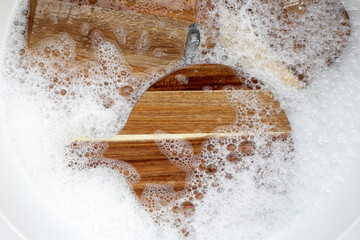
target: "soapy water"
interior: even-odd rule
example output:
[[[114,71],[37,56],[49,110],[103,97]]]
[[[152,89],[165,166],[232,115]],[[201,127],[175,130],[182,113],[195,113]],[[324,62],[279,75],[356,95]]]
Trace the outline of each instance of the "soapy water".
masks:
[[[274,235],[276,230],[286,227],[286,222],[300,217],[303,212],[316,205],[320,191],[331,191],[331,186],[340,181],[343,174],[352,161],[357,159],[360,140],[358,136],[360,115],[356,108],[360,100],[356,93],[359,88],[358,69],[359,58],[357,21],[353,19],[352,33],[349,46],[330,68],[321,56],[316,58],[316,50],[321,48],[323,35],[312,34],[310,57],[301,53],[292,58],[293,48],[288,46],[276,47],[270,51],[265,48],[266,40],[271,40],[275,46],[283,41],[269,38],[267,33],[274,27],[270,24],[258,24],[268,13],[269,8],[254,8],[267,1],[247,1],[244,6],[235,1],[216,2],[215,7],[209,14],[220,14],[224,19],[214,24],[220,29],[219,33],[202,31],[200,50],[191,61],[200,62],[214,62],[232,66],[239,72],[245,72],[262,80],[264,86],[253,86],[272,90],[286,112],[292,127],[292,139],[282,139],[278,141],[256,134],[245,139],[241,137],[221,138],[213,137],[204,142],[201,154],[194,156],[191,144],[184,140],[172,139],[166,133],[158,132],[165,137],[157,142],[159,147],[172,163],[182,166],[189,171],[185,196],[173,191],[171,185],[147,187],[144,193],[145,204],[138,201],[127,184],[138,180],[138,175],[131,166],[111,160],[89,162],[89,158],[99,157],[106,147],[101,145],[71,146],[72,139],[79,136],[107,139],[122,129],[133,106],[145,90],[160,77],[176,68],[172,65],[164,72],[155,70],[142,77],[135,76],[117,46],[112,42],[106,40],[99,31],[94,31],[91,36],[96,61],[77,63],[74,54],[75,44],[67,33],[59,33],[55,38],[47,39],[31,49],[25,48],[27,1],[21,1],[13,19],[4,58],[2,95],[5,103],[4,118],[8,125],[8,134],[18,158],[39,190],[48,201],[71,222],[101,239],[175,239],[187,236],[199,239],[260,239]],[[274,71],[267,63],[268,59],[275,61],[282,59],[290,65],[309,59],[313,61],[306,80],[311,82],[307,88],[300,90],[283,86],[279,80],[283,75],[280,70]],[[229,92],[229,102],[245,102],[255,111],[246,124],[219,129],[220,132],[251,131],[262,134],[272,126],[252,125],[251,121],[259,122],[261,110],[250,96]],[[145,29],[136,45],[139,55],[149,50],[150,39]],[[121,42],[126,40],[126,34],[120,25],[115,31]],[[221,40],[215,44],[203,34],[211,36],[218,34]],[[263,54],[267,59],[254,58],[257,49],[264,49]],[[286,72],[286,76],[303,74],[300,70]],[[260,9],[259,15],[249,12],[249,4],[255,9]],[[326,5],[320,5],[314,12],[326,12]],[[303,34],[308,27],[300,25],[296,32]],[[89,34],[89,26],[83,25],[81,34]],[[186,84],[187,79],[180,75],[176,80]],[[332,18],[323,20],[339,23],[338,18]],[[243,107],[238,107],[238,117],[244,111]],[[105,165],[95,169],[88,164]],[[94,153],[91,157],[83,157],[89,151]],[[244,43],[251,43],[251,47],[244,47]],[[238,25],[241,30],[231,31]],[[236,2],[239,9],[232,8]]]

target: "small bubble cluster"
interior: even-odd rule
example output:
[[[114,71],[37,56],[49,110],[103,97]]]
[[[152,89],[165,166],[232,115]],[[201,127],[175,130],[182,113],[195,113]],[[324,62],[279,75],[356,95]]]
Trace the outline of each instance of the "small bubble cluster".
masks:
[[[75,170],[75,169],[79,170],[89,168],[99,168],[101,167],[105,168],[109,168],[123,175],[128,183],[131,184],[138,182],[140,180],[140,176],[136,170],[129,164],[123,161],[119,160],[115,160],[103,158],[102,155],[108,148],[108,144],[92,142],[88,142],[84,143],[75,143],[67,147],[67,159],[69,159],[68,166]]]
[[[114,31],[116,35],[117,40],[120,45],[122,45],[126,44],[127,40],[127,34],[123,27],[120,25],[116,27]]]
[[[145,30],[143,30],[140,35],[137,41],[136,45],[137,51],[137,55],[140,56],[144,55],[150,48],[151,44],[151,39],[150,41],[149,33]]]
[[[175,77],[175,78],[179,83],[184,84],[188,84],[189,80],[188,79],[185,75],[179,74],[178,73]]]

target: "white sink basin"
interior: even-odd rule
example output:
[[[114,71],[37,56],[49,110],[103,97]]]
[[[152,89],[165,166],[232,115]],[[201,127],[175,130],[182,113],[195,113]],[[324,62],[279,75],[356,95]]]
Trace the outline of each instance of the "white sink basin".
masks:
[[[62,217],[55,212],[38,194],[16,160],[12,158],[11,150],[11,146],[6,146],[6,139],[5,126],[0,126],[0,228],[0,239],[7,240],[15,239],[44,240],[85,239],[89,240],[92,237],[72,226]],[[331,239],[354,240],[360,239],[360,160],[357,163],[346,176],[342,185],[331,194],[326,195],[321,202],[320,207],[307,216],[299,223],[279,233],[277,239],[327,240]],[[16,1],[1,0],[0,17],[0,39],[3,39],[6,32],[7,22],[16,3]],[[358,14],[360,17],[360,11],[353,10],[349,14]],[[360,2],[355,0],[353,6],[357,5],[360,10]]]

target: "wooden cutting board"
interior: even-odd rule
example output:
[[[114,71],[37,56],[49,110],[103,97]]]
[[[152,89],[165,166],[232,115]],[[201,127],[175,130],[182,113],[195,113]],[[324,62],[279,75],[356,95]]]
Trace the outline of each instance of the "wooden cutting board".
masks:
[[[92,156],[89,160],[93,166],[110,164],[112,168],[123,172],[113,161],[123,161],[131,165],[139,174],[140,178],[138,182],[131,182],[133,189],[139,197],[147,185],[157,185],[174,184],[174,191],[182,191],[186,184],[186,174],[190,174],[187,170],[180,166],[172,164],[156,142],[163,137],[155,133],[159,130],[168,134],[168,137],[188,141],[192,146],[195,155],[200,152],[206,139],[215,136],[222,137],[241,136],[245,138],[252,134],[273,136],[275,141],[290,137],[290,126],[285,114],[271,92],[266,90],[261,90],[261,84],[254,79],[248,79],[243,76],[238,76],[227,66],[212,64],[204,64],[190,66],[176,71],[164,77],[146,91],[136,104],[123,130],[115,137],[102,142],[99,146],[103,149],[99,154],[93,156],[91,152],[87,155]],[[252,110],[254,101],[257,101],[257,109],[266,109],[270,112],[260,117],[251,118],[250,113],[246,116],[239,115],[235,109],[239,108]],[[246,92],[248,101],[229,101],[227,95],[231,92],[241,95]],[[220,133],[216,133],[220,128],[240,127],[247,130]],[[262,132],[254,126],[272,126]],[[228,89],[232,85],[233,90]]]
[[[262,84],[254,78],[247,79],[242,73],[235,74],[233,70],[226,66],[213,64],[204,64],[185,67],[165,76],[147,90],[136,104],[123,130],[113,138],[99,142],[77,141],[72,146],[73,152],[87,144],[93,148],[85,156],[90,161],[81,164],[74,162],[69,163],[70,168],[80,164],[82,168],[105,166],[120,172],[126,176],[135,192],[140,198],[149,185],[160,185],[171,184],[176,192],[186,191],[189,186],[187,176],[199,170],[211,174],[215,171],[212,166],[204,166],[195,163],[190,169],[179,164],[166,153],[159,142],[164,136],[157,131],[168,133],[167,138],[174,139],[191,146],[193,161],[201,161],[200,153],[206,141],[212,137],[224,138],[241,137],[245,145],[238,144],[236,151],[241,155],[250,154],[255,145],[250,137],[257,134],[269,136],[271,142],[290,140],[290,126],[285,114],[271,92],[262,89]],[[88,61],[94,59],[91,43],[91,35],[95,30],[100,31],[107,39],[117,43],[127,61],[134,71],[134,75],[140,75],[150,69],[171,65],[183,60],[189,27],[197,18],[196,6],[200,3],[205,5],[208,1],[176,1],[168,0],[146,1],[130,1],[30,0],[30,6],[28,30],[28,46],[32,48],[48,38],[56,36],[60,32],[67,32],[76,43],[76,61]],[[226,159],[236,162],[237,156],[230,152]],[[256,109],[263,109],[266,113],[258,113],[260,117],[254,117]],[[201,23],[206,24],[206,14],[202,13]],[[247,97],[231,100],[231,95]],[[239,109],[248,109],[245,113],[239,114]],[[259,132],[259,126],[268,126]],[[206,43],[208,39],[201,39]]]

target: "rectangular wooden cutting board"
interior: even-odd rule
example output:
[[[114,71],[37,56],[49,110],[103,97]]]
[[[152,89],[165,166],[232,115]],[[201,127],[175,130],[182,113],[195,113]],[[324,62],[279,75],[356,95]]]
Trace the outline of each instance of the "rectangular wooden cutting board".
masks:
[[[181,60],[185,53],[185,48],[188,30],[190,25],[195,22],[195,1],[181,1],[185,4],[178,5],[176,0],[172,8],[172,1],[85,1],[73,0],[69,1],[61,0],[31,0],[29,8],[30,10],[28,26],[28,46],[32,47],[47,38],[56,36],[59,32],[67,32],[76,43],[76,60],[87,60],[94,59],[93,52],[91,48],[91,33],[95,30],[100,31],[107,39],[115,41],[119,46],[124,55],[126,60],[136,73],[140,73],[150,68],[169,65],[175,61]],[[141,38],[147,38],[149,44],[145,52],[138,51]]]

